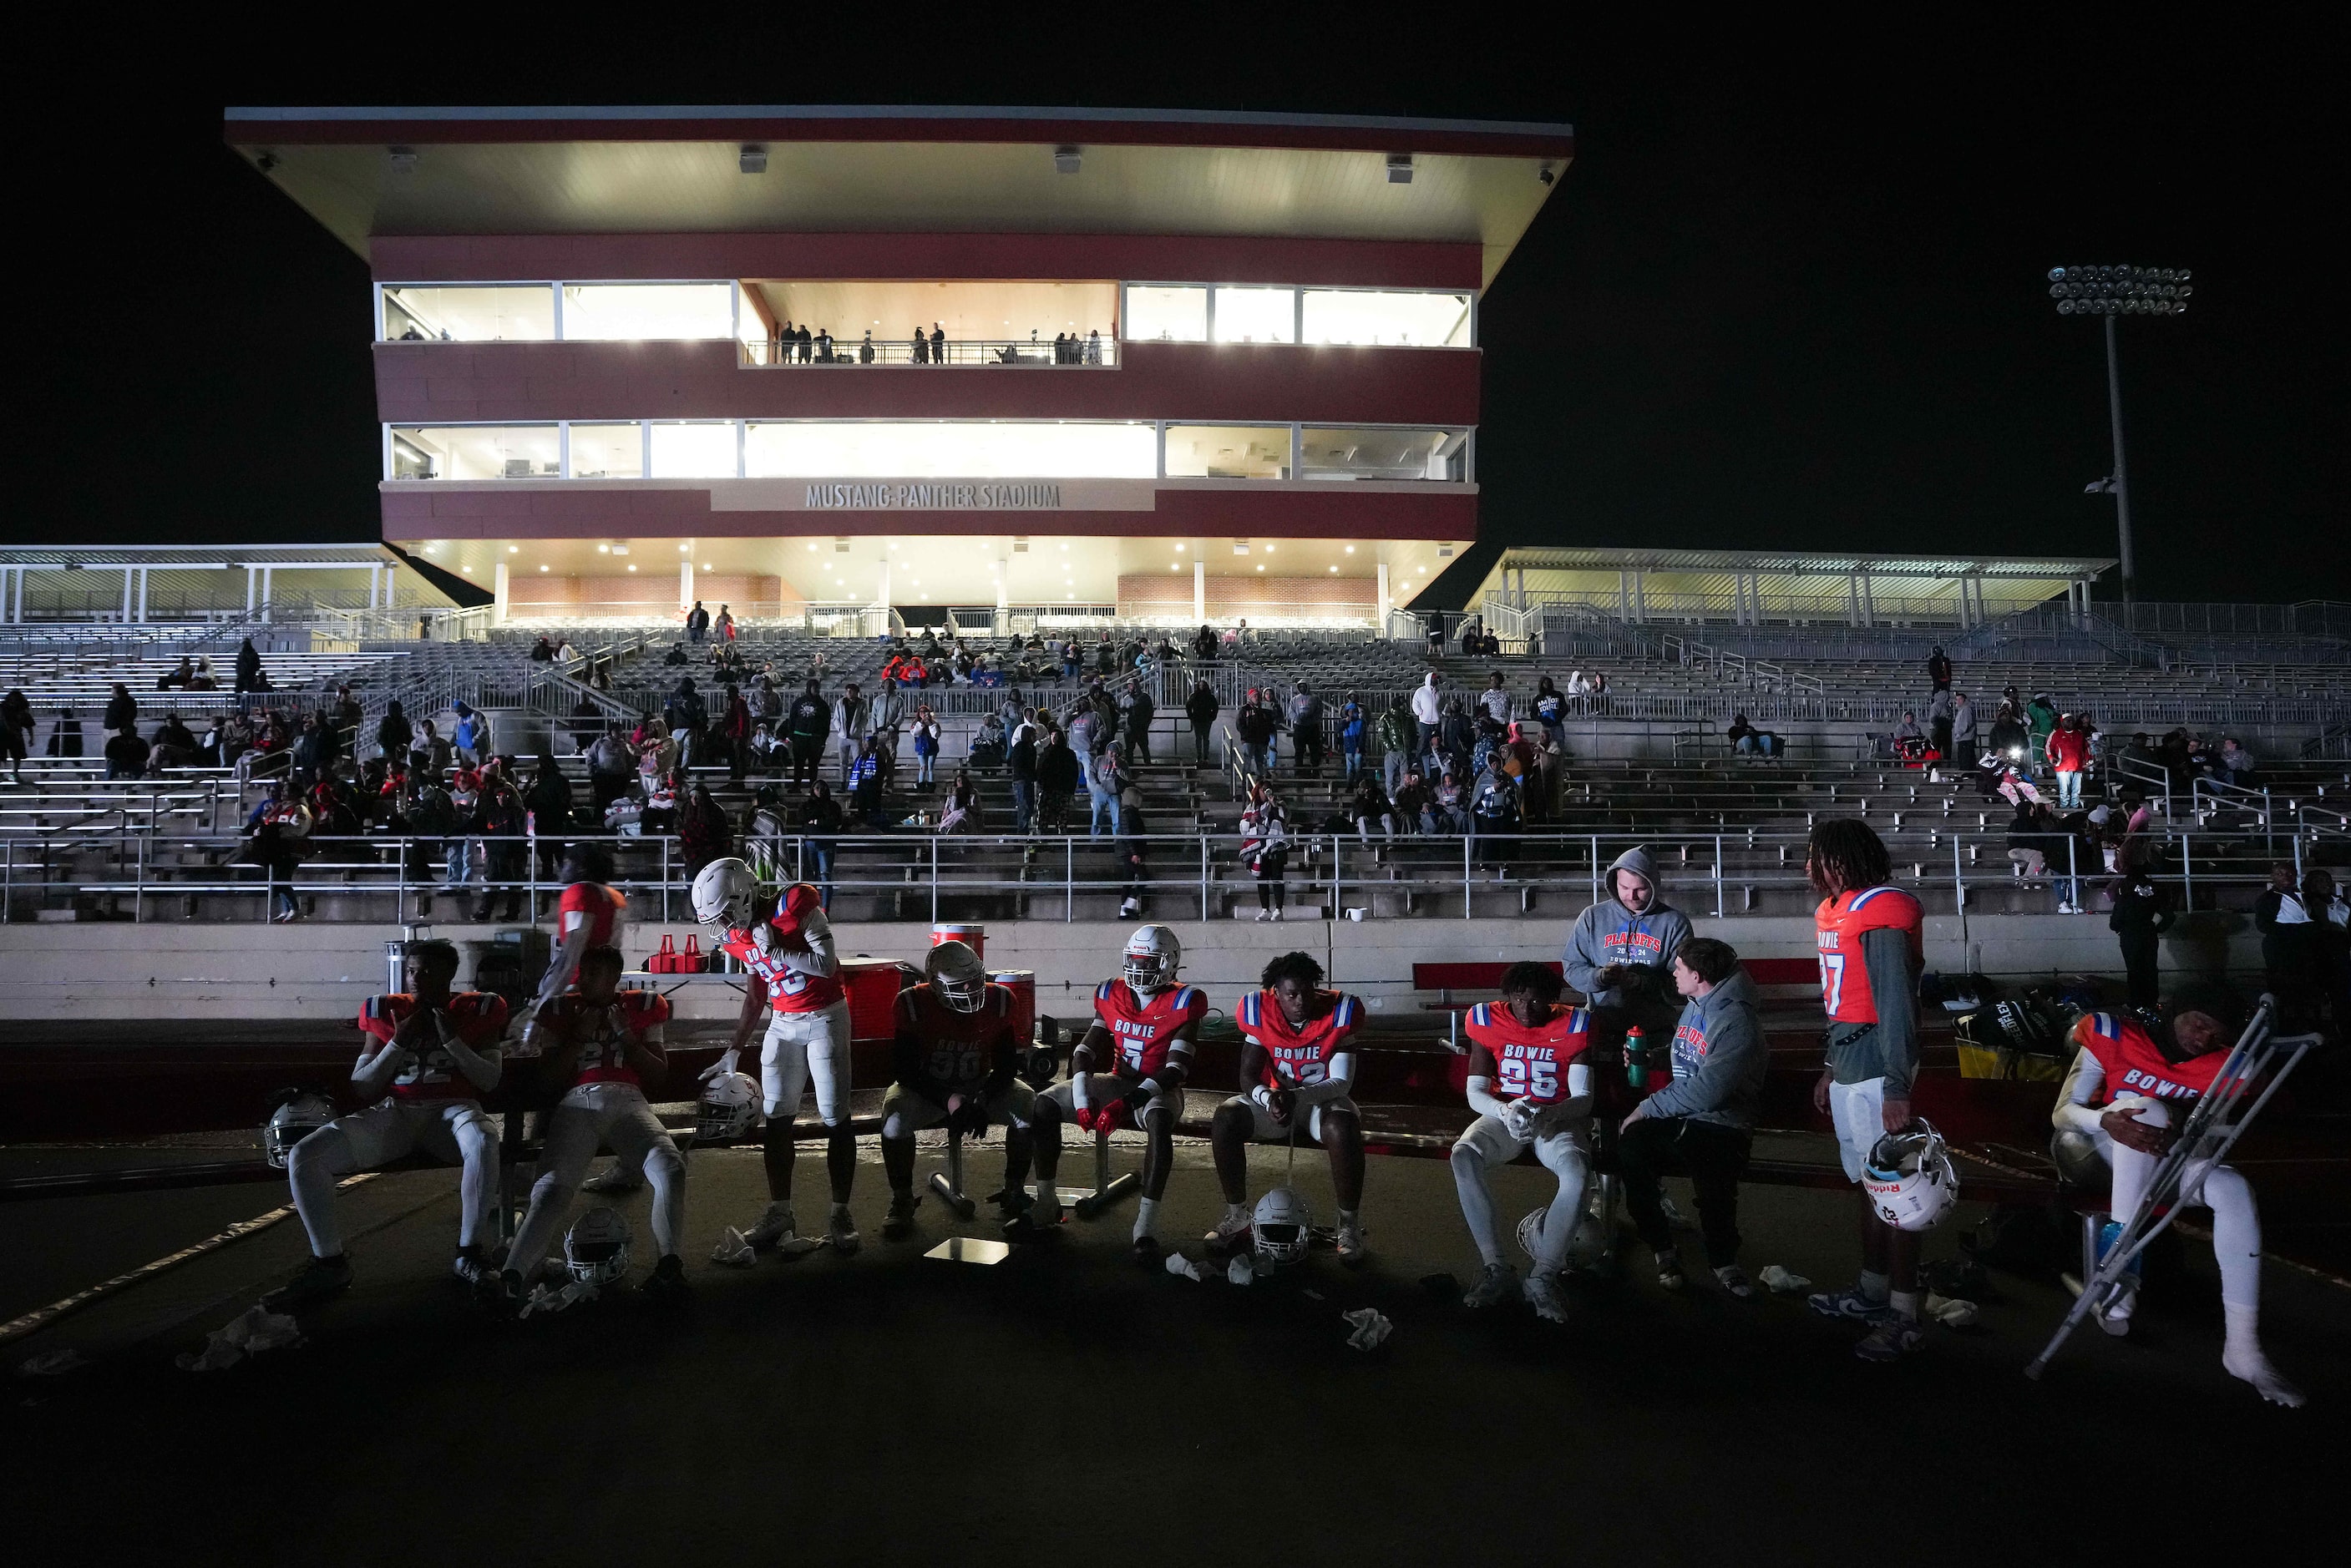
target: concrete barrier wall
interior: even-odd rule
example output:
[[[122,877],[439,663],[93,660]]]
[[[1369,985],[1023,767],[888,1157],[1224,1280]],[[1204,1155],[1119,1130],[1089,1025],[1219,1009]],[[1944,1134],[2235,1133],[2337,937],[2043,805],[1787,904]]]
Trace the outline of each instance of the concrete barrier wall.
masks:
[[[363,924],[233,925],[88,923],[0,928],[0,1020],[346,1019],[385,984],[385,943],[398,928]],[[1409,983],[1414,962],[1558,959],[1573,919],[1524,919],[1177,922],[1187,980],[1208,990],[1214,1006],[1228,1010],[1271,956],[1298,948],[1315,955],[1336,984],[1357,992],[1378,1012],[1416,1012],[1420,1001]],[[2116,942],[2099,916],[1930,917],[1926,929],[1928,969],[2019,976],[2120,972]],[[987,935],[989,965],[1036,972],[1040,1012],[1061,1017],[1086,1013],[1093,986],[1115,972],[1125,924],[1036,921],[996,922]],[[2259,972],[2258,938],[2245,916],[2202,911],[2178,925],[2163,944],[2165,971]],[[1729,940],[1746,958],[1807,958],[1814,951],[1808,916],[1698,919],[1697,930]],[[841,952],[921,962],[929,929],[914,922],[838,927]],[[674,997],[683,1018],[732,1017],[740,1001],[721,976],[693,979]],[[633,968],[670,933],[681,946],[692,927],[630,924],[622,944]],[[498,926],[444,923],[433,932],[462,943],[489,940]]]

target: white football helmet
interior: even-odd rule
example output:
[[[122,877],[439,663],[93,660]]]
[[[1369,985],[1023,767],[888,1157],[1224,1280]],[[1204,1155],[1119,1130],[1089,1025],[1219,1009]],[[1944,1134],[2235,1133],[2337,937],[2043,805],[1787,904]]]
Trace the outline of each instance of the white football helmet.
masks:
[[[624,1220],[612,1209],[601,1206],[586,1210],[572,1225],[564,1242],[566,1270],[574,1282],[599,1285],[618,1280],[627,1273],[630,1259],[631,1232]]]
[[[331,1104],[320,1096],[307,1093],[295,1096],[275,1108],[262,1132],[266,1163],[275,1168],[285,1168],[294,1145],[312,1132],[332,1121],[336,1114]]]
[[[690,893],[696,919],[706,929],[720,933],[750,926],[758,902],[758,883],[749,867],[742,859],[729,857],[712,861],[695,877]]]
[[[1258,1262],[1268,1270],[1300,1262],[1306,1257],[1310,1243],[1311,1212],[1301,1196],[1292,1189],[1285,1187],[1271,1189],[1257,1203],[1252,1222],[1252,1251]]]
[[[959,940],[949,940],[935,945],[926,956],[925,977],[935,994],[948,1009],[964,1013],[977,1013],[984,1004],[988,978],[985,966],[970,947]]]
[[[1884,1135],[1873,1147],[1865,1164],[1863,1185],[1871,1206],[1884,1222],[1905,1231],[1926,1231],[1948,1218],[1958,1199],[1957,1174],[1939,1134],[1921,1118],[1902,1133]]]
[[[1176,985],[1181,957],[1180,942],[1176,933],[1165,925],[1148,924],[1136,929],[1124,946],[1122,960],[1122,980],[1139,996],[1146,998]]]
[[[758,1119],[763,1098],[758,1084],[746,1073],[735,1072],[718,1075],[705,1086],[696,1106],[696,1143],[703,1144],[737,1140],[746,1135]]]
[[[1600,1219],[1588,1206],[1578,1220],[1562,1264],[1571,1269],[1589,1268],[1600,1262],[1609,1251],[1608,1231]],[[1541,1235],[1548,1214],[1548,1207],[1532,1210],[1521,1219],[1516,1230],[1517,1240],[1528,1258],[1539,1263],[1542,1262],[1541,1248]]]

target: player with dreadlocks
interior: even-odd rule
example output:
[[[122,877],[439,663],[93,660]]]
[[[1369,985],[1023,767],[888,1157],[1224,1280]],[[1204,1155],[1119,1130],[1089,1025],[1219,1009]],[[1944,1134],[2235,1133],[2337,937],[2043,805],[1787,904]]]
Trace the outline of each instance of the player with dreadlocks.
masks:
[[[1889,853],[1876,834],[1859,819],[1834,818],[1819,821],[1811,836],[1806,862],[1810,885],[1823,898],[1816,911],[1818,957],[1827,1023],[1825,1067],[1813,1090],[1814,1107],[1833,1120],[1845,1172],[1860,1199],[1862,1270],[1853,1288],[1812,1295],[1811,1308],[1827,1317],[1872,1326],[1855,1351],[1865,1359],[1888,1362],[1916,1352],[1923,1342],[1918,1271],[1919,1235],[1884,1222],[1859,1189],[1865,1161],[1881,1137],[1904,1131],[1912,1122],[1911,1094],[1920,1049],[1916,987],[1923,959],[1922,909],[1914,895],[1891,886]]]

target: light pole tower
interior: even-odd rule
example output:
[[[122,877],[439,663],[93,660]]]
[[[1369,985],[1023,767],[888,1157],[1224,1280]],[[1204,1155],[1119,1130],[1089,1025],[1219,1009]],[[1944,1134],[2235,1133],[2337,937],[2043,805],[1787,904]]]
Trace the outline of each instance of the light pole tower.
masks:
[[[2135,571],[2118,369],[2116,319],[2118,315],[2177,315],[2184,312],[2192,291],[2189,270],[2123,265],[2054,267],[2049,273],[2050,293],[2061,316],[2097,315],[2104,317],[2114,463],[2109,476],[2087,485],[2086,493],[2112,493],[2116,503],[2122,595],[2126,606],[2135,600]]]

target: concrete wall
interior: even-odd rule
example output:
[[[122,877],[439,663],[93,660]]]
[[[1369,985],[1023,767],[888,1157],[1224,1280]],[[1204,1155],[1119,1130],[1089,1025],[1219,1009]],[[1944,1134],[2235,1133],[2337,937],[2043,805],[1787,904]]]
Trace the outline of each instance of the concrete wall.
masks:
[[[384,988],[384,944],[398,929],[366,924],[292,926],[81,923],[0,928],[0,1019],[339,1019],[353,1016],[365,997]],[[1486,919],[1179,923],[1187,979],[1209,991],[1214,1005],[1228,1011],[1270,956],[1297,948],[1314,953],[1337,984],[1362,994],[1375,1012],[1416,1012],[1410,973],[1414,961],[1503,961],[1559,957],[1572,920],[1532,918]],[[1926,933],[1928,969],[2026,976],[2067,972],[2118,973],[2117,948],[2102,918],[2041,916],[1930,917]],[[1032,969],[1039,979],[1040,1011],[1061,1017],[1084,1013],[1092,986],[1114,972],[1125,924],[1001,922],[989,929],[986,955],[992,967]],[[2183,921],[2165,942],[2165,970],[2259,971],[2258,940],[2244,917],[2203,913]],[[1800,916],[1698,920],[1698,931],[1728,940],[1747,958],[1806,958],[1813,952],[1811,919]],[[920,962],[929,934],[920,923],[841,925],[841,950]],[[684,1017],[731,1017],[738,994],[716,976],[692,981],[674,998]],[[633,967],[672,933],[682,946],[689,927],[628,926],[622,944]],[[460,942],[489,939],[496,926],[446,923],[434,932]]]

